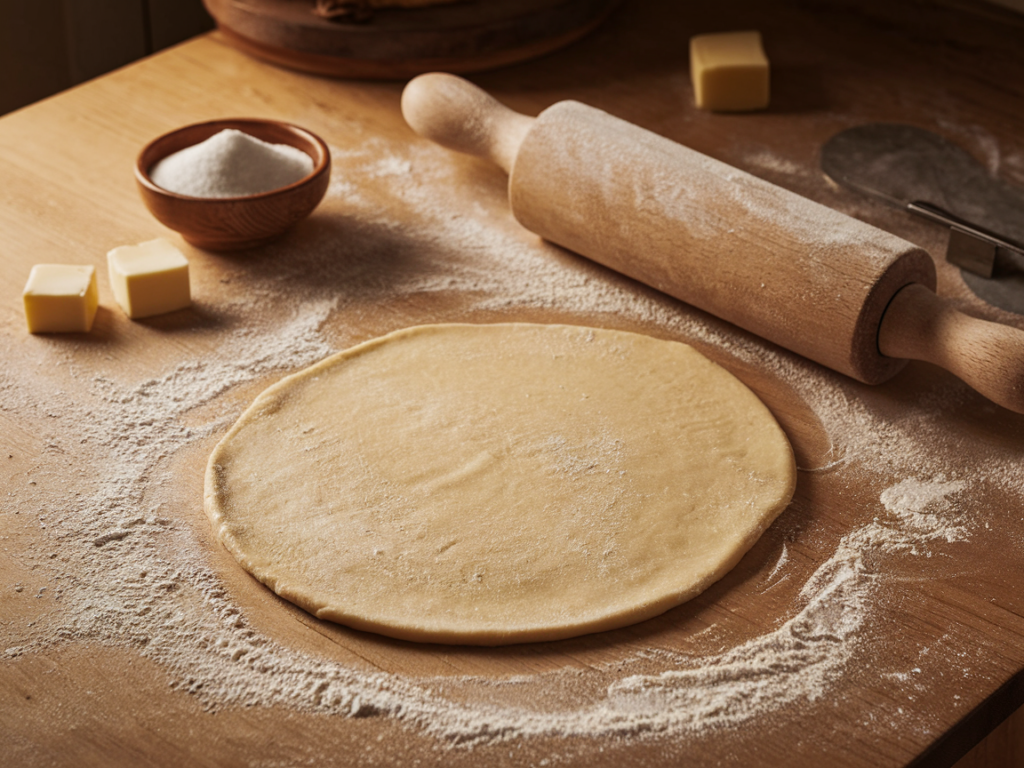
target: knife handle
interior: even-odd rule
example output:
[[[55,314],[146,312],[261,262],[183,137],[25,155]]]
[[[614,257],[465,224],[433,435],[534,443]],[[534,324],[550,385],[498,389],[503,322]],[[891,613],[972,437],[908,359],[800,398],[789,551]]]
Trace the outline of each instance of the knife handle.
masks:
[[[882,319],[878,337],[879,349],[883,355],[929,362],[948,370],[990,400],[1012,411],[1024,414],[1024,331],[1003,324],[981,320],[965,314],[954,308],[951,303],[921,284],[911,284],[899,291],[893,298]]]

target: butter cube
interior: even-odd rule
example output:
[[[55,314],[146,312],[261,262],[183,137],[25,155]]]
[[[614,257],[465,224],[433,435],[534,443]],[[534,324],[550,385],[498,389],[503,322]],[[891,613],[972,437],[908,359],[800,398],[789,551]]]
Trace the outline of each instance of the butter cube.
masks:
[[[169,242],[163,239],[158,239],[131,246],[121,246],[107,253],[110,282],[116,301],[130,318],[135,319],[148,317],[186,308],[191,304],[188,262],[184,255]]]
[[[712,111],[746,111],[766,108],[769,102],[769,62],[764,52],[760,33],[754,30],[728,33],[699,35],[690,39],[691,74],[697,107]]]
[[[23,301],[29,333],[62,332],[87,332],[91,330],[98,306],[98,290],[94,266],[41,264],[33,266],[23,293]]]

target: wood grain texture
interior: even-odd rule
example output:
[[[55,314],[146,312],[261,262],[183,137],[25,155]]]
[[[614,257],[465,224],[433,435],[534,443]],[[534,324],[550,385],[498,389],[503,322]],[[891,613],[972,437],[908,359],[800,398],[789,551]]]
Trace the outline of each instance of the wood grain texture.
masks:
[[[510,217],[504,173],[476,159],[452,155],[415,137],[399,115],[400,84],[339,82],[290,72],[247,59],[214,33],[0,120],[0,290],[0,345],[5,363],[0,379],[0,711],[8,754],[17,765],[344,764],[387,765],[624,765],[950,766],[1024,700],[1024,584],[1021,580],[1024,504],[1021,495],[984,479],[1021,458],[1022,419],[995,409],[934,366],[914,362],[888,384],[866,387],[812,366],[801,369],[809,384],[784,373],[795,359],[732,326],[530,236]],[[883,514],[879,493],[916,472],[886,463],[914,436],[960,455],[957,476],[978,479],[960,504],[971,533],[965,542],[930,542],[922,556],[879,557],[866,564],[879,583],[850,661],[820,699],[795,701],[734,729],[697,730],[668,739],[542,737],[469,748],[442,743],[424,731],[386,716],[350,717],[289,706],[209,704],[178,670],[148,658],[142,643],[109,635],[47,636],[90,571],[82,558],[99,549],[76,535],[77,518],[56,511],[96,483],[97,465],[67,427],[62,407],[93,404],[101,380],[133,388],[196,364],[225,365],[224,340],[244,336],[252,318],[284,327],[315,289],[338,300],[319,332],[335,349],[419,322],[515,320],[593,324],[688,341],[736,374],[766,401],[792,440],[801,472],[794,502],[731,574],[697,600],[639,626],[574,640],[509,649],[443,649],[388,640],[319,622],[252,581],[213,539],[202,511],[202,477],[207,455],[233,415],[286,370],[269,370],[219,393],[173,426],[222,425],[165,458],[146,496],[168,520],[169,532],[150,541],[170,561],[195,558],[209,570],[247,628],[282,648],[334,664],[451,685],[466,675],[526,685],[490,685],[481,696],[508,696],[527,708],[542,700],[572,706],[571,693],[547,690],[544,676],[571,669],[583,680],[641,654],[715,655],[772,631],[794,615],[809,577],[849,534]],[[479,76],[475,82],[518,111],[532,116],[564,98],[586,102],[942,254],[943,232],[827,184],[817,169],[817,149],[832,134],[861,121],[902,121],[945,132],[1014,183],[1024,184],[1019,116],[1024,108],[1022,23],[987,6],[906,5],[877,2],[802,4],[729,3],[680,11],[670,0],[644,0],[624,7],[594,35],[548,58]],[[23,329],[19,294],[31,264],[44,260],[102,265],[107,249],[170,234],[149,216],[132,183],[133,162],[146,141],[182,125],[235,114],[282,120],[310,128],[331,145],[337,186],[313,215],[276,244],[229,258],[182,245],[193,267],[194,309],[135,324],[114,309],[105,284],[94,330],[86,339],[30,338]],[[689,35],[736,27],[761,28],[775,73],[773,107],[758,115],[707,115],[692,107],[684,44]],[[954,268],[938,262],[938,291],[970,314],[1021,326],[1021,321],[974,299]],[[807,393],[819,386],[879,431],[837,433]],[[496,257],[508,257],[491,275],[467,271]],[[498,241],[465,239],[465,231],[500,234]],[[785,580],[770,577],[786,551]],[[590,295],[622,298],[606,304],[582,302]],[[625,296],[653,310],[635,314]],[[548,267],[565,279],[546,285]]]
[[[524,140],[510,179],[510,202],[517,219],[533,232],[778,344],[866,383],[879,383],[897,374],[904,362],[878,354],[877,329],[890,298],[908,283],[934,284],[932,261],[924,251],[898,238],[879,239],[877,231],[852,218],[840,219],[828,208],[804,210],[805,201],[782,188],[765,185],[761,179],[744,177],[685,147],[674,146],[630,124],[578,104],[558,104],[545,111]],[[673,195],[670,190],[682,182],[683,192]]]
[[[955,764],[955,768],[1014,768],[1024,763],[1024,709],[1019,709]]]

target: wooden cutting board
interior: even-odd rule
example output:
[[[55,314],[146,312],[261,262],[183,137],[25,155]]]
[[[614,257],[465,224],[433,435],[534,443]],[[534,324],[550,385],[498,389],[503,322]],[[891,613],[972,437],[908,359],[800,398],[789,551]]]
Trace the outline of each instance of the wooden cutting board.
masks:
[[[857,384],[530,235],[508,213],[504,173],[416,138],[399,116],[400,84],[342,82],[292,72],[249,59],[213,33],[0,120],[1,343],[5,364],[0,376],[0,719],[11,764],[110,764],[623,765],[949,765],[1024,699],[1024,492],[1021,488],[1024,420],[992,406],[939,369],[916,363],[879,388]],[[202,473],[211,447],[259,390],[325,354],[395,329],[426,322],[569,322],[637,331],[690,343],[745,381],[773,410],[794,445],[800,473],[794,502],[732,573],[692,602],[635,627],[562,642],[493,649],[425,646],[394,641],[317,621],[252,580],[214,540],[202,509]],[[1022,319],[983,305],[942,258],[944,233],[830,185],[817,170],[817,148],[836,131],[866,121],[904,121],[944,133],[1012,182],[1024,183],[1019,117],[1024,107],[1020,19],[982,6],[917,8],[865,0],[853,6],[739,3],[680,12],[669,0],[646,0],[622,8],[595,34],[552,57],[476,77],[478,84],[527,115],[568,97],[584,101],[913,241],[938,258],[939,290],[971,314],[1023,327]],[[149,138],[181,125],[222,116],[274,117],[303,125],[328,140],[334,159],[332,188],[313,217],[277,243],[249,253],[218,255],[190,248],[148,216],[132,185],[132,161]],[[692,34],[735,27],[761,28],[774,69],[773,108],[757,115],[711,115],[692,108],[684,41]],[[164,235],[183,248],[191,262],[195,305],[187,312],[131,323],[114,305],[102,271],[107,249]],[[24,330],[19,290],[36,262],[88,263],[100,270],[102,310],[88,336],[30,336]]]
[[[383,8],[367,12],[365,17],[351,18],[343,16],[327,18],[314,12],[315,0],[204,0],[204,5],[215,20],[225,40],[250,55],[298,70],[349,78],[406,78],[426,71],[474,72],[526,60],[554,51],[582,37],[603,21],[620,0],[461,0],[455,3],[414,8]]]

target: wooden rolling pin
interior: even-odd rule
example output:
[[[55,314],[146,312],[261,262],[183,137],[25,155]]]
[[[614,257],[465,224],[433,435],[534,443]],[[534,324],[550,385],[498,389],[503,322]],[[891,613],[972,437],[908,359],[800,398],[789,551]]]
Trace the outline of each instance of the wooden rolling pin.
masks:
[[[929,255],[913,244],[591,107],[572,101],[556,103],[534,119],[510,110],[467,81],[447,74],[426,74],[411,80],[402,96],[402,111],[414,131],[448,148],[490,159],[509,172],[510,209],[521,224],[543,237],[864,383],[875,384],[893,377],[911,358],[945,367],[995,403],[1024,414],[1024,331],[966,316],[935,294],[935,267]]]

